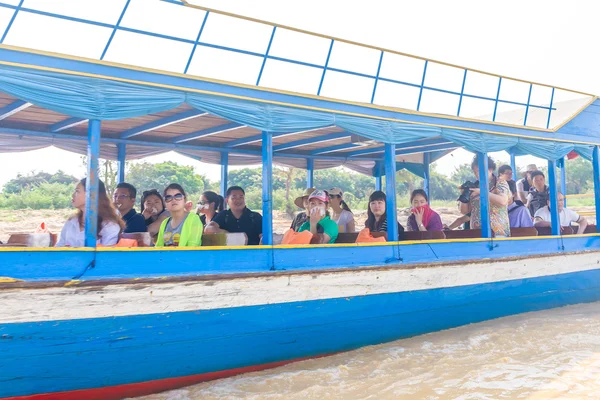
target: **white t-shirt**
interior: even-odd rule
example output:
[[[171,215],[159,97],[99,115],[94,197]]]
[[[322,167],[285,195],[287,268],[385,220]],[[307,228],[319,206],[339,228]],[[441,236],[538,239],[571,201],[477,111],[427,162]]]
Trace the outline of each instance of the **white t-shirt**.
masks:
[[[341,214],[337,220],[334,220],[338,225],[340,229],[340,232],[350,232],[349,229],[348,224],[353,221],[354,221],[354,217],[352,213],[346,210],[342,210]]]
[[[577,223],[580,219],[580,216],[576,212],[572,210],[567,208],[563,208],[559,213],[560,222],[561,226],[570,226],[573,222]],[[551,215],[549,207],[546,206],[539,209],[535,214],[534,218],[539,218],[543,221],[551,222]]]
[[[85,231],[81,230],[77,218],[70,218],[64,225],[61,231],[59,240],[54,247],[63,247],[67,246],[72,247],[84,247],[85,241]],[[112,221],[103,222],[103,223],[99,233],[100,238],[96,243],[106,246],[114,245],[118,242],[121,229],[119,225]]]

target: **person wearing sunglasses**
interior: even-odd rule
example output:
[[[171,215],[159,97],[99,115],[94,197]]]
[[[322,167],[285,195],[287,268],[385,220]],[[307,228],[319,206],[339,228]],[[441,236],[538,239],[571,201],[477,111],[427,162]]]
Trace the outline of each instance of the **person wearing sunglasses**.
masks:
[[[343,191],[339,188],[334,188],[328,191],[329,202],[332,210],[331,219],[338,224],[339,232],[355,232],[355,222],[353,213],[349,207],[343,199]]]
[[[227,189],[226,196],[227,205],[229,209],[219,212],[206,227],[206,233],[245,233],[248,240],[248,245],[259,245],[262,234],[262,215],[247,208],[245,201],[245,191],[240,186],[233,186]]]
[[[113,194],[113,203],[119,212],[126,226],[123,233],[128,233],[147,232],[147,228],[144,217],[139,213],[137,213],[134,207],[137,194],[136,188],[131,184],[122,182],[118,184]]]
[[[214,219],[215,215],[224,209],[224,201],[223,197],[212,191],[205,191],[200,197],[199,201],[197,204],[197,209],[196,213],[200,216],[201,221],[204,227]]]
[[[170,184],[164,191],[164,199],[167,209],[170,213],[170,217],[164,220],[161,224],[156,243],[156,247],[167,247],[171,246],[178,247],[196,247],[201,245],[203,226],[197,214],[186,211],[186,195],[182,186],[178,184]]]

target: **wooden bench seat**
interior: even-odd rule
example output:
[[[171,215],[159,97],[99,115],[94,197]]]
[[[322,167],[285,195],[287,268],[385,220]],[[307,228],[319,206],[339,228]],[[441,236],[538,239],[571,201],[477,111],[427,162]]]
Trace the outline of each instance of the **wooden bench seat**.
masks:
[[[444,231],[404,231],[404,240],[407,241],[435,240],[439,240],[446,239],[446,235],[445,235]]]
[[[523,237],[538,236],[538,231],[536,228],[532,227],[529,227],[525,228],[511,228],[511,237]]]
[[[537,227],[535,228],[538,232],[538,236],[550,236],[552,235],[550,227]],[[564,228],[561,233],[561,235],[571,235],[577,232],[577,229],[573,229],[572,227],[564,227]]]
[[[8,246],[27,247],[52,247],[56,244],[57,238],[57,234],[47,233],[14,233],[10,235],[7,244]]]
[[[246,233],[217,233],[215,234],[206,234],[202,235],[202,246],[246,246],[248,241]]]
[[[446,239],[456,239],[477,238],[481,238],[482,236],[482,230],[480,229],[469,229],[467,230],[448,230],[444,231],[444,232]]]

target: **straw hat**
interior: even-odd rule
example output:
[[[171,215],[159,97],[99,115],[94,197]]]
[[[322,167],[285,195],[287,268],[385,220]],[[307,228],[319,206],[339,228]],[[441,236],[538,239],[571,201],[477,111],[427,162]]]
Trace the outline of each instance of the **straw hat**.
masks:
[[[299,197],[294,200],[294,204],[298,207],[302,209],[304,209],[304,205],[303,202],[304,198],[308,198],[310,194],[311,194],[317,189],[313,188],[307,188],[304,192],[302,196]]]
[[[525,171],[522,172],[522,176],[526,176],[527,172],[537,171],[538,169],[536,165],[534,164],[530,164],[526,167]]]

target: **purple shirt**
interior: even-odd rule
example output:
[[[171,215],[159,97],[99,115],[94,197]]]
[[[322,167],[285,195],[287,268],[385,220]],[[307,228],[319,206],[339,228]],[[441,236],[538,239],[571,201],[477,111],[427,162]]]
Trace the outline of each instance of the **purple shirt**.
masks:
[[[528,209],[524,206],[520,206],[515,203],[508,206],[508,212],[510,227],[513,228],[518,228],[533,227],[533,222],[530,214]]]
[[[440,216],[436,212],[432,210],[432,214],[430,219],[426,227],[425,227],[427,231],[443,231],[443,225]],[[419,231],[414,214],[411,214],[408,218],[407,222],[407,226],[409,231]]]

